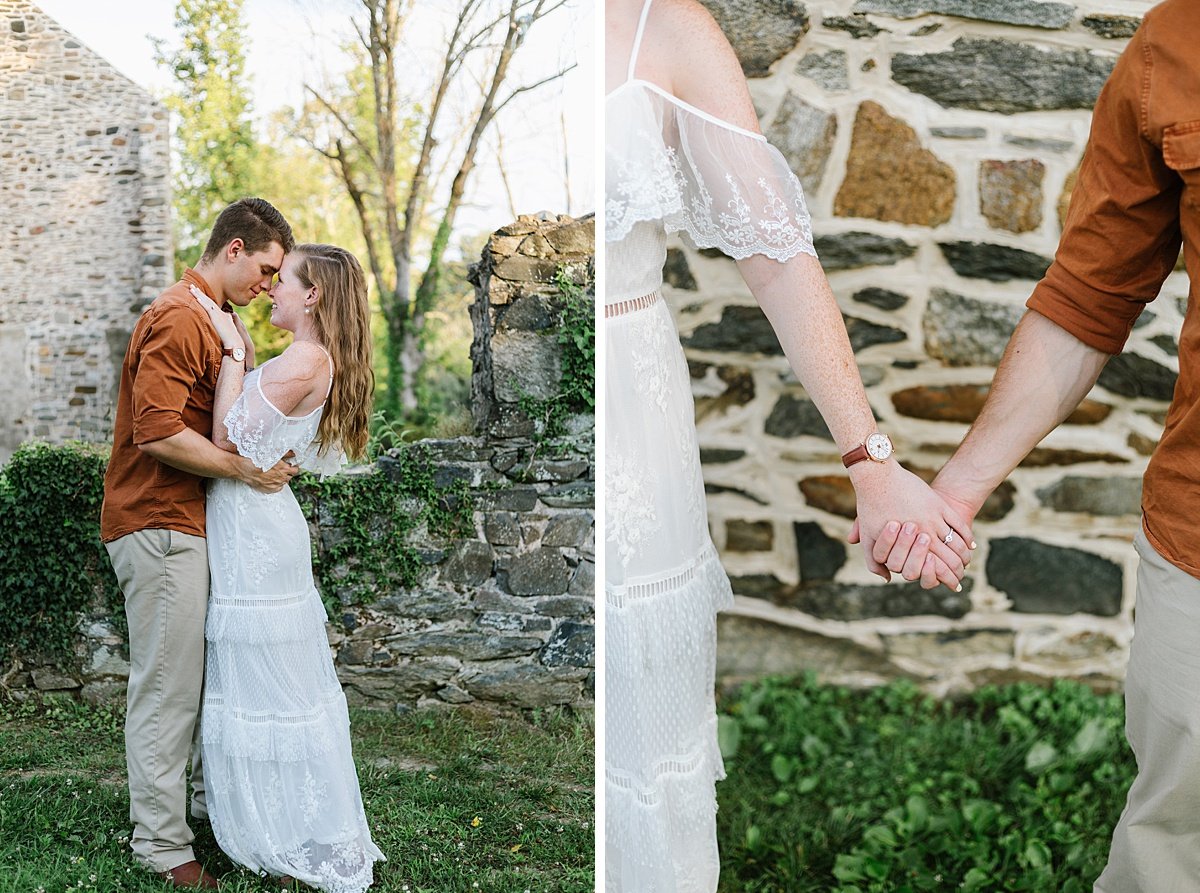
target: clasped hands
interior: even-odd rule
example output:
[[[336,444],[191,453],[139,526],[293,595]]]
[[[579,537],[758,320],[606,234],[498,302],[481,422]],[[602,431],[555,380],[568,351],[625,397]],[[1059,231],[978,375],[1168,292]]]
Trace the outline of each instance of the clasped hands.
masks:
[[[849,536],[849,543],[863,543],[868,570],[889,581],[894,572],[909,581],[920,581],[922,588],[931,589],[942,584],[958,592],[975,544],[970,522],[977,510],[936,488],[894,462],[863,470],[861,477],[854,478],[858,514]]]

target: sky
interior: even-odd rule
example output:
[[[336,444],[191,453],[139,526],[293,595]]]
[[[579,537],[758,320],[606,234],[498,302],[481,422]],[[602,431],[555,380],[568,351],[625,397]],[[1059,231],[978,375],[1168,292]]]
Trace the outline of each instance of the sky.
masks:
[[[509,184],[519,213],[533,213],[541,210],[578,215],[595,210],[595,24],[592,0],[569,0],[568,6],[535,25],[514,61],[513,84],[525,73],[531,82],[576,60],[579,65],[560,80],[516,99],[498,117]],[[343,57],[339,47],[353,37],[349,16],[362,6],[355,0],[245,0],[250,44],[247,64],[256,115],[265,119],[272,111],[303,102],[303,84],[336,77]],[[173,0],[123,0],[120,15],[95,0],[34,0],[47,13],[125,75],[158,96],[171,90],[170,73],[155,64],[152,36],[177,46]],[[495,130],[484,142],[456,227],[462,233],[491,231],[509,222],[512,217],[498,162]],[[449,11],[455,8],[454,0],[422,0],[400,57],[401,81],[406,64],[428,68],[437,63]],[[568,210],[564,170],[564,151],[570,174],[571,203]]]

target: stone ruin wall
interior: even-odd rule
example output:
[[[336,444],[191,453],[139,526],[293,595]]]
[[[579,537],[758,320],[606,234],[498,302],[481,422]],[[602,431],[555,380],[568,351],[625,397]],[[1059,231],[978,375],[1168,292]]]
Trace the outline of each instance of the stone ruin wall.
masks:
[[[822,262],[843,310],[871,404],[906,466],[932,477],[974,419],[1024,301],[1052,258],[1098,90],[1150,3],[1131,0],[1048,2],[1037,0],[828,0],[818,3],[704,0],[731,38],[748,75],[765,134],[782,150],[805,185]],[[1104,690],[1120,686],[1131,633],[1141,475],[1161,430],[1177,371],[1177,336],[1186,307],[1187,281],[1177,270],[1080,409],[1015,471],[977,518],[978,550],[960,595],[894,582],[886,587],[864,569],[861,552],[844,544],[854,512],[852,491],[826,428],[787,366],[771,331],[730,260],[678,244],[667,259],[667,290],[692,372],[712,531],[738,595],[735,609],[720,620],[719,675],[725,680],[815,668],[827,679],[861,685],[905,675],[938,692],[997,682],[1071,675]]]
[[[0,462],[26,439],[108,441],[121,361],[137,314],[169,283],[171,249],[168,162],[168,119],[166,109],[27,0],[0,0],[0,283],[0,351],[8,360],[8,374],[0,395]]]
[[[571,419],[568,434],[550,446],[533,436],[533,425],[499,400],[493,425],[476,436],[418,442],[429,451],[437,486],[466,481],[475,498],[474,528],[463,536],[445,540],[418,528],[409,535],[424,568],[416,586],[384,592],[369,606],[345,606],[327,627],[339,677],[352,704],[401,709],[479,703],[522,709],[559,705],[589,709],[594,700],[595,674],[595,451],[594,420],[589,416]],[[477,287],[477,318],[501,321],[482,332],[473,350],[479,388],[504,395],[500,380],[493,387],[489,370],[521,369],[538,345],[555,355],[525,369],[525,385],[554,394],[560,377],[553,309],[555,271],[564,266],[591,295],[593,220],[526,216],[495,234],[470,274]],[[97,703],[123,698],[129,670],[123,639],[101,613],[81,620],[77,667],[66,668],[24,660],[0,680],[16,698],[58,692]],[[308,522],[318,555],[345,537],[332,506],[317,502]],[[396,473],[397,463],[385,454],[377,463],[382,474]],[[540,246],[535,261],[516,249],[523,244]],[[529,334],[529,338],[499,336],[504,332]],[[536,381],[535,369],[543,370],[545,381]]]

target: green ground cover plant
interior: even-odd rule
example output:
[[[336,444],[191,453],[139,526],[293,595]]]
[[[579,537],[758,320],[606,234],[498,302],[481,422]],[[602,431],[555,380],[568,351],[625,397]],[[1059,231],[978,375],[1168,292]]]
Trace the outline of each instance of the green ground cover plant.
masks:
[[[351,726],[361,786],[374,839],[390,861],[377,865],[375,890],[384,893],[433,893],[491,891],[498,893],[592,893],[594,886],[593,726],[590,717],[551,710],[520,717],[460,709],[455,711],[420,711],[404,714],[352,710]],[[162,883],[133,864],[128,849],[128,807],[120,710],[63,702],[40,707],[0,702],[0,893],[60,893],[79,890],[112,893],[162,893]],[[280,889],[246,871],[234,869],[218,850],[207,823],[195,822],[198,858],[223,876],[222,890],[233,893]]]
[[[730,778],[718,785],[723,892],[915,893],[919,891],[1086,893],[1100,873],[1135,767],[1123,735],[1123,707],[1120,695],[1097,695],[1078,683],[1061,681],[1048,688],[1025,684],[983,688],[963,699],[936,701],[903,681],[865,692],[821,685],[810,678],[797,681],[769,680],[748,686],[720,703],[721,741]]]

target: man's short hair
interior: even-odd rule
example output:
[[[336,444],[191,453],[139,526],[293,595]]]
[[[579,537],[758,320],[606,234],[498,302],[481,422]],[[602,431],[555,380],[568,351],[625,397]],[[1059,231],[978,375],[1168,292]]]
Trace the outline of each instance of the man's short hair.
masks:
[[[224,209],[219,215],[213,228],[202,258],[207,261],[215,259],[221,250],[235,239],[241,239],[248,254],[253,254],[266,249],[273,243],[278,243],[286,253],[294,248],[295,242],[290,226],[280,212],[266,200],[254,196],[238,200]]]

